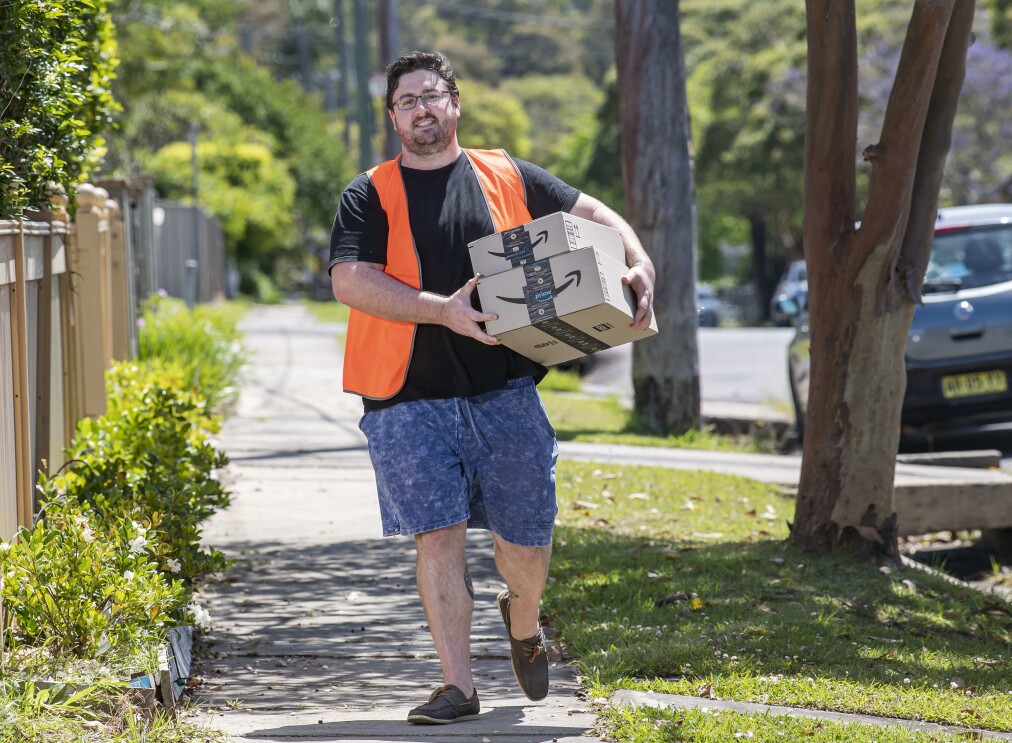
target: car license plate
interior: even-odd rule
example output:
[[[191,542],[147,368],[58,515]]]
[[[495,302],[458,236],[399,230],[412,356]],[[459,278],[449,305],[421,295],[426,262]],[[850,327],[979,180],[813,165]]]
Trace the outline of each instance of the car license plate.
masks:
[[[959,398],[999,393],[1008,391],[1008,384],[1005,372],[1000,370],[945,376],[941,380],[943,396],[947,399]]]

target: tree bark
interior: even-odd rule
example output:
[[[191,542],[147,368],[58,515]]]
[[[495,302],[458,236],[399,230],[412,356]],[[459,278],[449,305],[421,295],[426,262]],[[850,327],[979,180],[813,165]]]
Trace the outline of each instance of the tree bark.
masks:
[[[901,407],[906,385],[904,346],[927,264],[940,182],[963,77],[974,4],[972,0],[916,0],[879,142],[865,149],[864,157],[872,162],[869,198],[860,228],[855,230],[856,206],[853,152],[857,114],[857,62],[854,0],[808,0],[808,122],[806,135],[804,246],[808,266],[811,375],[802,467],[792,540],[804,548],[829,549],[840,544],[865,544],[881,555],[896,556],[896,522],[903,516],[894,512],[893,484]]]
[[[692,219],[692,178],[688,147],[689,127],[678,1],[670,0],[616,0],[616,54],[622,146],[622,167],[627,216],[656,267],[655,313],[661,334],[633,345],[633,377],[635,413],[640,424],[655,432],[680,434],[700,425],[700,407],[695,278],[696,274]]]

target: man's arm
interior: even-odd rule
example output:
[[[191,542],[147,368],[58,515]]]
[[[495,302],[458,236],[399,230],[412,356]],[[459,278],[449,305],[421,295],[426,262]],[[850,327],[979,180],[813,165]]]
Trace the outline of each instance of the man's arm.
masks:
[[[653,304],[655,277],[654,266],[644,250],[631,225],[613,210],[594,197],[581,193],[571,211],[573,215],[590,220],[619,231],[622,237],[628,270],[622,281],[631,286],[637,298],[637,310],[632,325],[632,329],[643,330],[649,326],[653,313]]]
[[[455,332],[489,345],[499,345],[498,339],[485,333],[478,324],[499,317],[493,313],[480,313],[471,306],[471,299],[478,277],[474,277],[449,297],[415,289],[384,273],[382,264],[354,261],[336,263],[331,270],[332,287],[335,298],[346,305],[375,316],[394,321],[443,325]]]

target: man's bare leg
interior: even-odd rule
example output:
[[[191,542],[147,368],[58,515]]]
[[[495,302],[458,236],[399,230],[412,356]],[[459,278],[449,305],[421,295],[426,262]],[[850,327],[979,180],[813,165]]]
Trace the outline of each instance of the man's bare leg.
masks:
[[[470,633],[473,604],[473,591],[467,567],[465,549],[466,523],[462,522],[448,527],[416,535],[417,560],[416,565],[417,586],[443,673],[443,683],[455,685],[467,698],[473,694],[473,680],[470,662]]]
[[[538,634],[539,630],[540,601],[547,578],[551,553],[551,546],[539,547],[526,547],[513,544],[493,533],[495,545],[495,562],[498,570],[504,579],[512,595],[509,602],[511,634],[515,639],[526,640]]]

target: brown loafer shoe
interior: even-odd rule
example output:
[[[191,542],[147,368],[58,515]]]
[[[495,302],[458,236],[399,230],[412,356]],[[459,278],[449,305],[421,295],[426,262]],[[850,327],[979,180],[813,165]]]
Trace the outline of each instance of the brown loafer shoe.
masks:
[[[544,645],[544,636],[540,628],[537,635],[525,640],[518,640],[512,637],[509,609],[510,594],[508,588],[497,595],[497,604],[505,625],[511,648],[512,668],[520,688],[529,699],[536,701],[546,698],[549,688],[549,671],[548,660]]]
[[[415,724],[446,724],[479,718],[480,706],[476,689],[469,699],[465,697],[460,689],[453,685],[445,685],[437,688],[430,696],[427,703],[411,710],[408,715],[407,721]]]

